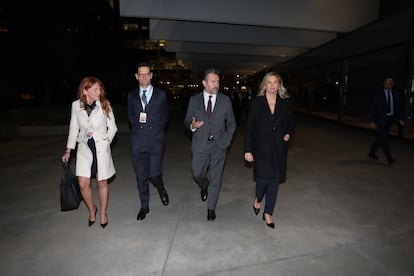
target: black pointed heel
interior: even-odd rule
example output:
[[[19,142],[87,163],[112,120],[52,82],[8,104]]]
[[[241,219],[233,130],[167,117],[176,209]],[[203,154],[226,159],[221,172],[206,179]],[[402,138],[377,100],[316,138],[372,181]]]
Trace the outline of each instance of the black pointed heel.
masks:
[[[99,225],[103,228],[105,228],[108,224],[109,221],[108,220],[107,213],[106,215],[106,219],[107,219],[106,223],[102,223]]]
[[[260,211],[260,208],[255,208],[254,203],[253,205],[253,209],[256,216],[257,216]]]
[[[274,222],[268,223],[267,223],[265,219],[265,215],[263,212],[263,217],[262,217],[265,222],[267,226],[273,229],[275,228],[275,226]]]
[[[95,219],[96,220],[92,221],[88,219],[88,226],[91,227],[95,222],[96,221],[97,207],[98,206],[94,205],[95,209]]]

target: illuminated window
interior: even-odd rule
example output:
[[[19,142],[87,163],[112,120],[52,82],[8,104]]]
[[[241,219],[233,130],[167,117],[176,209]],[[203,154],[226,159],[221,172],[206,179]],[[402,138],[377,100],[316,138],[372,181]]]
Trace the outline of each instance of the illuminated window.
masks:
[[[136,23],[124,23],[122,26],[123,30],[128,31],[135,31],[139,29],[139,25]]]

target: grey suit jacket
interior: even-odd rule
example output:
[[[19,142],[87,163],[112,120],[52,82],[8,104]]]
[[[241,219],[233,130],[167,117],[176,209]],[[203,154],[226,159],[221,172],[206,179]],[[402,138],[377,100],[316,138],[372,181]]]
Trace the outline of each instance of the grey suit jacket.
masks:
[[[192,140],[192,152],[202,152],[206,150],[208,141],[209,129],[214,137],[214,142],[219,148],[224,149],[230,146],[234,132],[236,128],[236,124],[231,102],[228,96],[218,92],[210,124],[208,124],[207,115],[204,103],[203,92],[202,92],[191,97],[189,103],[186,115],[184,121],[185,126],[189,129],[193,117],[198,121],[204,121],[204,125],[193,133]]]

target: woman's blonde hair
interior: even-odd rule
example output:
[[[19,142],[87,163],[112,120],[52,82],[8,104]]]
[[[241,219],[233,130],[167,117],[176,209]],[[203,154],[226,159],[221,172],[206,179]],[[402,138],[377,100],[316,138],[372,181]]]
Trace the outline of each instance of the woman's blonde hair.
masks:
[[[274,72],[268,72],[264,77],[260,85],[259,91],[257,95],[258,96],[264,96],[266,91],[265,90],[265,85],[269,77],[274,76],[275,76],[279,84],[278,95],[283,99],[288,98],[290,97],[288,93],[286,88],[284,87],[282,78],[281,77],[278,73]]]
[[[97,83],[98,83],[101,89],[100,102],[103,110],[107,117],[109,118],[109,112],[111,111],[111,107],[109,102],[106,98],[105,88],[102,82],[97,78],[92,76],[88,76],[88,77],[83,78],[78,88],[78,96],[80,100],[81,104],[82,109],[83,108],[85,103],[86,103],[86,96],[83,92],[84,88],[86,90],[90,88]]]

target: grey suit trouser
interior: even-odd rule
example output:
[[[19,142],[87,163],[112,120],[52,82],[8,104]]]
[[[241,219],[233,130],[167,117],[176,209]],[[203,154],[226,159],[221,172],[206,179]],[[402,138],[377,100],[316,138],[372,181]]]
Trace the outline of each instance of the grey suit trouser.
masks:
[[[208,142],[207,149],[203,152],[192,152],[192,168],[193,176],[200,189],[208,188],[208,209],[213,210],[216,208],[217,201],[218,199],[221,186],[223,169],[225,163],[226,151],[220,148],[215,145],[214,141],[210,141],[212,142]],[[208,170],[210,174],[210,183],[209,183],[207,174]]]

